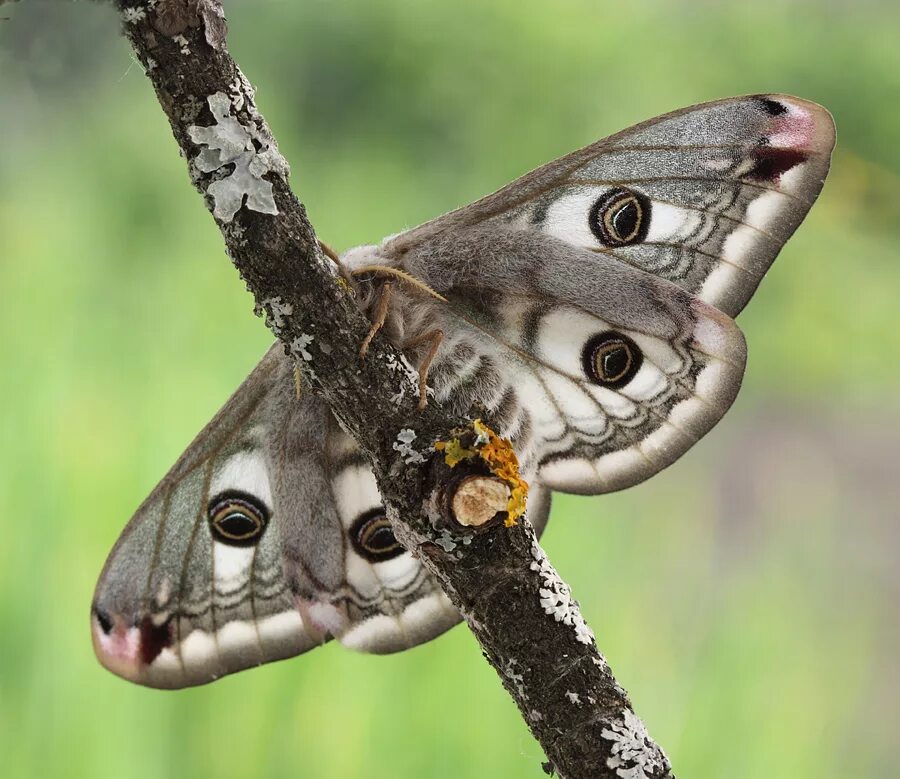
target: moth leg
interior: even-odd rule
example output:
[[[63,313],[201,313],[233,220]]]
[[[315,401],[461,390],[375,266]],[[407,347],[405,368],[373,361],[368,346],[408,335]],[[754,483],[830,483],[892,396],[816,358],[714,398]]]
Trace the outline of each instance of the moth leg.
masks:
[[[352,274],[346,269],[337,253],[333,249],[320,239],[317,238],[317,240],[320,250],[330,259],[336,264],[340,273],[342,278],[353,288],[353,281]]]
[[[439,349],[444,337],[443,331],[439,329],[435,329],[427,332],[425,334],[406,342],[403,346],[404,349],[425,343],[430,342],[429,348],[418,368],[419,374],[419,396],[418,409],[423,410],[427,405],[427,378],[429,369]]]
[[[364,358],[372,340],[376,334],[383,326],[386,320],[393,289],[393,284],[387,281],[382,287],[378,304],[375,314],[375,318],[367,335],[361,345],[359,352],[359,359]]]

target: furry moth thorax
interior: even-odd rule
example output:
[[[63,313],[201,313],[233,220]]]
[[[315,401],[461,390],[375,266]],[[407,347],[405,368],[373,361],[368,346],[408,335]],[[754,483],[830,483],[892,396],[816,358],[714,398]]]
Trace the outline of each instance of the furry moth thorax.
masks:
[[[373,320],[387,284],[394,285],[382,332],[415,363],[422,357],[421,333],[442,333],[427,375],[429,395],[453,416],[477,415],[512,443],[529,484],[528,517],[540,531],[548,519],[550,490],[597,494],[636,484],[676,461],[723,416],[739,390],[746,358],[745,341],[735,322],[783,245],[812,206],[828,171],[835,130],[829,113],[818,105],[783,95],[755,95],[694,106],[650,120],[543,166],[481,200],[374,245],[350,249],[340,258],[346,273],[377,265],[389,271],[353,275],[358,304]],[[143,503],[111,552],[95,592],[91,621],[95,649],[103,665],[128,679],[153,686],[176,687],[209,682],[224,674],[301,653],[333,638],[348,647],[371,652],[393,652],[427,641],[459,621],[459,615],[424,569],[393,537],[371,469],[322,401],[308,393],[297,399],[291,363],[276,344]]]

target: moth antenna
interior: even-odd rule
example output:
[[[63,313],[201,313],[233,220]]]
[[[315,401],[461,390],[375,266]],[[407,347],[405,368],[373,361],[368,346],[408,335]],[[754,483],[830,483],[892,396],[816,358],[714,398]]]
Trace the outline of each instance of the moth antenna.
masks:
[[[393,276],[406,282],[414,287],[443,302],[448,302],[446,298],[438,293],[425,283],[408,273],[393,267],[382,265],[367,265],[350,271],[351,276],[355,276],[370,272],[378,272]]]
[[[295,364],[293,368],[293,372],[294,384],[296,400],[300,401],[302,394],[302,389],[301,374],[299,366]]]

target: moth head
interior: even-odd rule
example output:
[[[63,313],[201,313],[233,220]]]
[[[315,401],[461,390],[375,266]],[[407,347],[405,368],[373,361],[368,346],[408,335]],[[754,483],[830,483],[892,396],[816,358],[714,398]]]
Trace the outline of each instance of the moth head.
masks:
[[[380,251],[380,246],[376,245],[363,245],[346,250],[340,256],[341,263],[347,271],[353,271],[369,265],[384,265],[384,260]]]

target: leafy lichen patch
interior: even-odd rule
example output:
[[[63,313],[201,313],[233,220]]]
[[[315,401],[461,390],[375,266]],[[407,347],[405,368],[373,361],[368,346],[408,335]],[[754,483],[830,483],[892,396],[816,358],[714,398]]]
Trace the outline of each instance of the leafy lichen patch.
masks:
[[[219,171],[230,165],[232,170],[208,186],[206,192],[214,201],[213,213],[221,222],[230,223],[242,205],[253,211],[275,215],[279,214],[273,195],[273,185],[263,177],[269,172],[281,174],[286,168],[286,164],[278,151],[257,128],[254,123],[244,124],[234,114],[234,98],[220,91],[206,98],[216,123],[209,126],[191,125],[188,129],[189,136],[201,149],[191,163],[203,175]]]
[[[667,773],[670,769],[669,761],[662,749],[654,743],[641,719],[627,708],[622,711],[622,719],[611,722],[609,726],[601,731],[601,736],[613,743],[611,755],[607,760],[608,767],[616,770],[616,775],[625,779],[647,779]]]

